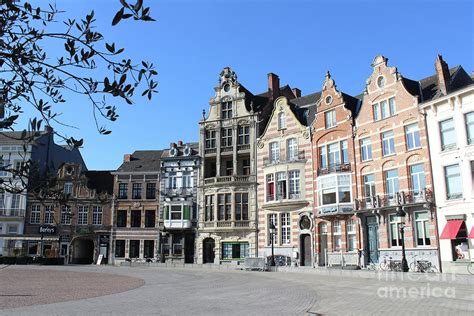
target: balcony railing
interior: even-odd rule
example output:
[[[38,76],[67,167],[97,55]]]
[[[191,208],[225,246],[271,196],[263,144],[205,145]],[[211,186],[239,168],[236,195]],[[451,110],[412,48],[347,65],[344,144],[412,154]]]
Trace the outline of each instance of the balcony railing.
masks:
[[[214,221],[204,222],[203,224],[204,228],[246,228],[250,227],[250,221],[246,220],[241,220],[243,221],[234,220],[236,221]]]
[[[288,194],[288,196],[284,194],[271,195],[267,195],[267,199],[265,200],[268,202],[277,201],[275,202],[286,200],[297,200],[301,198],[302,198],[301,193],[292,193]]]
[[[185,195],[185,196],[194,194],[193,193],[193,188],[165,188],[164,191],[165,196],[181,196]]]
[[[306,159],[305,156],[305,151],[303,150],[301,151],[300,151],[295,155],[284,157],[280,157],[277,159],[272,159],[271,157],[267,157],[263,159],[263,162],[264,166],[275,164],[280,164],[287,163],[304,161]]]
[[[217,150],[216,148],[206,148],[205,150],[205,154],[215,154]]]
[[[318,170],[318,175],[322,175],[339,172],[349,172],[351,171],[351,167],[350,163],[344,163],[342,164],[336,164],[330,165],[324,168],[319,167]]]
[[[371,196],[364,199],[356,199],[356,209],[360,210],[369,209],[374,209],[402,205],[432,202],[433,198],[432,191],[428,189],[422,189],[424,190],[419,190],[401,191],[394,194],[383,194]]]
[[[192,221],[183,219],[184,220],[172,220],[168,219],[163,222],[165,228],[178,229],[184,229],[191,228],[192,226]]]
[[[250,144],[239,144],[238,147],[238,151],[243,150],[250,150]]]
[[[231,152],[233,151],[233,147],[231,146],[227,146],[225,147],[221,147],[221,152],[223,153],[227,152]]]
[[[0,216],[25,216],[25,210],[23,209],[11,209],[3,208],[1,209],[0,210]]]
[[[204,179],[204,183],[205,185],[212,184],[221,183],[238,182],[243,183],[250,182],[251,180],[251,176],[247,175],[236,175],[234,176],[224,176],[218,177],[206,178]]]

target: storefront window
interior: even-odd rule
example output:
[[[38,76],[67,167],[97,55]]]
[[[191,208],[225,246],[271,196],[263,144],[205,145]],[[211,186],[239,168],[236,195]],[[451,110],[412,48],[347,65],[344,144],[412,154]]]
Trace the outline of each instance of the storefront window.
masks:
[[[229,259],[242,259],[249,256],[248,255],[249,246],[247,242],[224,242],[222,245],[223,253],[223,257],[222,257],[224,260]]]
[[[125,257],[125,240],[116,240],[115,243],[115,257],[121,258]]]
[[[429,222],[429,217],[428,212],[416,212],[415,215],[415,223],[416,229],[415,229],[417,245],[420,246],[428,246],[430,245]]]
[[[402,243],[400,234],[401,218],[400,216],[396,216],[394,213],[393,215],[389,215],[389,219],[390,225],[389,224],[390,231],[391,247],[396,247],[401,246]]]

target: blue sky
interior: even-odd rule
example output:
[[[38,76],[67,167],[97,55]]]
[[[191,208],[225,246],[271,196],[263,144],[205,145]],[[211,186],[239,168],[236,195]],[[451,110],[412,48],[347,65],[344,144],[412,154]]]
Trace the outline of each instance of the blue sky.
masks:
[[[109,42],[115,41],[117,47],[125,47],[125,55],[137,61],[143,59],[155,63],[158,72],[159,92],[150,102],[144,98],[136,97],[134,105],[119,104],[119,121],[107,125],[114,132],[107,136],[99,135],[94,128],[91,111],[86,99],[73,97],[64,106],[62,119],[81,129],[57,128],[75,138],[84,137],[85,143],[82,152],[89,169],[115,169],[121,164],[124,154],[143,149],[166,149],[171,141],[198,141],[198,124],[202,110],[206,110],[220,71],[226,65],[236,70],[240,82],[253,93],[265,92],[267,88],[267,73],[273,72],[279,75],[281,83],[300,88],[304,95],[320,90],[326,70],[330,70],[339,90],[355,95],[363,91],[366,78],[371,74],[371,62],[376,55],[381,54],[389,58],[389,64],[396,67],[403,76],[416,80],[433,74],[436,55],[440,52],[451,67],[460,64],[470,73],[474,68],[473,43],[473,1],[279,1],[224,1],[144,0],[151,8],[152,15],[157,21],[152,23],[136,22],[131,20],[123,21],[116,27],[111,27],[111,20],[119,7],[118,0],[65,0],[57,2],[57,7],[65,11],[61,17],[84,17],[92,8],[95,12],[97,28]]]

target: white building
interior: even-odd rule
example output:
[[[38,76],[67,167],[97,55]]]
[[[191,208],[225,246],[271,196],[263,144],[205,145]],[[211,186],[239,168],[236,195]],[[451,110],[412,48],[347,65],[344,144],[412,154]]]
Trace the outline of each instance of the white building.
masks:
[[[420,105],[426,114],[430,152],[437,211],[438,232],[440,240],[440,258],[442,271],[448,273],[467,273],[467,264],[474,260],[474,119],[474,86],[472,78],[459,66],[450,69],[439,55],[435,63],[436,75],[421,82],[423,88],[424,102]]]

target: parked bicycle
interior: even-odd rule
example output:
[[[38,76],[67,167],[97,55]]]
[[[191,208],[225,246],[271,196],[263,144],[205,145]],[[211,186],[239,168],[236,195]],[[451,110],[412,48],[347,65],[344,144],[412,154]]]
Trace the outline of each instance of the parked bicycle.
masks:
[[[470,262],[467,266],[467,270],[469,273],[474,275],[474,262]]]
[[[141,263],[145,262],[145,259],[141,258],[137,258],[139,257],[135,258],[126,258],[125,261],[131,263]]]
[[[421,259],[422,260],[416,260],[417,255],[414,256],[414,260],[410,265],[410,271],[414,272],[429,273],[437,273],[438,269],[434,266],[432,264],[430,261]]]
[[[392,260],[392,257],[388,257],[388,261],[387,258],[387,256],[385,256],[383,261],[381,262],[379,266],[381,271],[396,271],[401,272],[402,270],[402,261]]]

